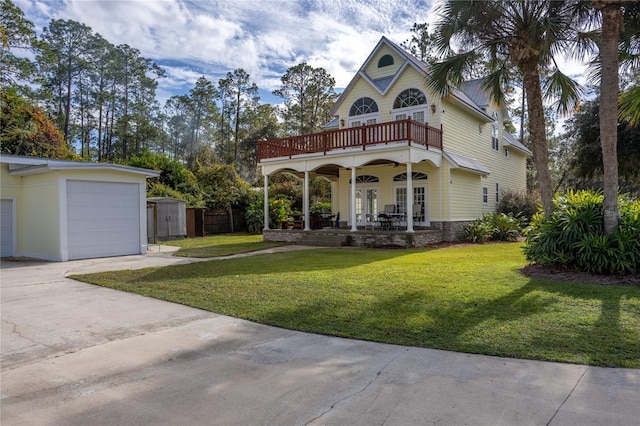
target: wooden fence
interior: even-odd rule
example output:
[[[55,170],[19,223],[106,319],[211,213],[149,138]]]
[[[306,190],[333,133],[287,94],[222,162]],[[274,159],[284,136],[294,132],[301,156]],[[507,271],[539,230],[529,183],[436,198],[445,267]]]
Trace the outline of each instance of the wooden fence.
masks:
[[[187,211],[187,236],[190,238],[214,234],[228,233],[232,231],[230,220],[230,212],[226,209],[218,209],[214,210],[189,208]],[[235,209],[232,211],[233,219],[233,232],[242,232],[246,231],[245,211],[241,210]]]

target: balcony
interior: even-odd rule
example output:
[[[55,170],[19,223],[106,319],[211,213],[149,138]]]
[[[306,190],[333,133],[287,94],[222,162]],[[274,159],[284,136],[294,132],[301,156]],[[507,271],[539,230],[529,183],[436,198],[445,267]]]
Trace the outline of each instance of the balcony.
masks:
[[[426,148],[432,147],[442,149],[442,130],[413,120],[408,119],[375,124],[302,135],[262,141],[258,142],[258,161],[273,158],[291,157],[296,155],[320,153],[324,155],[334,151],[358,148],[364,151],[369,147],[401,142],[406,142],[407,146],[422,146]]]

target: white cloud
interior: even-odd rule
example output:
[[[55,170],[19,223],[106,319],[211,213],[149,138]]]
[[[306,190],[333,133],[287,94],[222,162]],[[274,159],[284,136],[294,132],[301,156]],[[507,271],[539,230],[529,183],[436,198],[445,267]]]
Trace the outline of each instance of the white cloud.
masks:
[[[337,87],[345,87],[382,35],[386,35],[397,43],[408,38],[411,24],[427,20],[429,0],[379,0],[375,2],[363,0],[200,0],[194,1],[178,0],[14,0],[25,13],[26,17],[34,22],[40,31],[49,19],[71,19],[84,23],[114,44],[127,44],[141,51],[142,55],[159,62],[167,71],[169,77],[159,82],[161,89],[168,93],[177,91],[204,75],[215,83],[228,72],[238,68],[244,68],[261,89],[270,91],[278,87],[283,73],[289,67],[305,61],[313,66],[325,68],[337,81]]]

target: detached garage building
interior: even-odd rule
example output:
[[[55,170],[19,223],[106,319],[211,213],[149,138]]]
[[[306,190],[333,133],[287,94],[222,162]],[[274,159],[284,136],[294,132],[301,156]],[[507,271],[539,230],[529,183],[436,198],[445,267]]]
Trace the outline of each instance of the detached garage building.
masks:
[[[146,221],[146,178],[159,176],[158,172],[144,169],[105,163],[88,163],[8,155],[0,155],[0,197],[1,219],[0,224],[1,256],[23,256],[56,261],[146,253],[147,248]]]

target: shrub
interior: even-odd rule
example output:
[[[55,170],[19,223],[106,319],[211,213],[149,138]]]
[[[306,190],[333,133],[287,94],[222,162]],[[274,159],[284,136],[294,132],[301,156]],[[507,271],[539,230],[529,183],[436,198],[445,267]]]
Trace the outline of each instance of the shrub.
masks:
[[[269,220],[271,229],[276,229],[281,228],[283,222],[289,220],[292,212],[291,207],[291,201],[283,197],[281,198],[273,198],[269,200]],[[245,216],[249,232],[256,233],[260,232],[264,226],[264,200],[260,197],[250,204],[246,211]]]
[[[554,199],[554,211],[548,216],[539,213],[534,216],[528,229],[523,250],[528,261],[544,265],[555,265],[572,268],[582,271],[600,273],[637,273],[640,269],[640,201],[633,201],[627,197],[620,197],[619,206],[621,217],[620,226],[613,235],[605,235],[603,223],[603,204],[604,198],[601,191],[586,191],[570,192],[563,195],[557,195]]]
[[[480,243],[485,242],[489,240],[491,236],[491,230],[489,224],[484,221],[482,217],[474,220],[471,224],[467,225],[464,229],[464,239],[469,242],[476,243]]]
[[[249,233],[260,233],[264,226],[264,209],[263,211],[264,201],[260,199],[250,204],[247,209],[245,213],[245,220],[247,225],[247,229]]]
[[[523,224],[528,224],[534,215],[538,212],[540,203],[539,198],[535,194],[524,191],[502,191],[498,205],[496,209],[498,213],[510,214],[520,219]]]
[[[469,225],[464,228],[464,239],[469,242],[478,243],[485,242],[489,240],[514,241],[518,239],[521,235],[522,226],[520,219],[510,214],[509,215],[502,213],[495,212],[490,214],[486,214],[481,218],[475,220]]]
[[[490,221],[490,227],[492,234],[492,239],[503,241],[516,241],[521,235],[522,226],[519,218],[515,217],[511,214],[497,213],[498,212],[489,215]]]
[[[325,210],[329,212],[331,212],[331,208],[332,208],[331,202],[314,202],[314,203],[310,205],[310,214],[313,215],[321,215]]]

